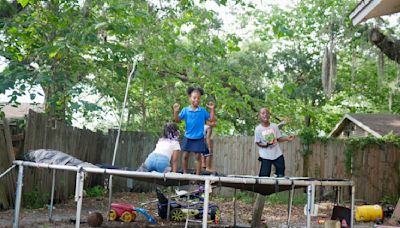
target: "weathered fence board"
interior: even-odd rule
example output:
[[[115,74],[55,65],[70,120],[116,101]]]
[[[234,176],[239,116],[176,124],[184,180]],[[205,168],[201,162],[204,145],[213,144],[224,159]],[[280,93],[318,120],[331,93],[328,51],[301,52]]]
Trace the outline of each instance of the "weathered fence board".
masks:
[[[4,120],[0,120],[0,174],[7,170],[12,164],[12,161],[15,160],[15,157],[13,149],[12,144],[11,134],[8,122],[5,118]],[[11,207],[14,203],[15,186],[16,178],[15,171],[11,171],[5,176],[0,179],[0,209],[6,209]]]

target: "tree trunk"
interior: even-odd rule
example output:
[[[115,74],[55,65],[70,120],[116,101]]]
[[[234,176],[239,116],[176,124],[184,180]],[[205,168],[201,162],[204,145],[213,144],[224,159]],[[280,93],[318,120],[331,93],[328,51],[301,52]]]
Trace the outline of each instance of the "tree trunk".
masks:
[[[381,52],[378,53],[377,70],[377,80],[378,88],[380,89],[382,86],[384,79],[384,54]]]
[[[400,40],[393,40],[388,37],[382,33],[376,28],[374,28],[369,31],[369,40],[375,45],[390,59],[400,64]]]
[[[355,47],[353,47],[352,52],[352,56],[351,73],[351,85],[353,85],[355,81],[356,75],[357,66],[356,51]]]
[[[303,144],[303,149],[305,153],[305,154],[303,157],[303,176],[307,177],[308,175],[309,159],[309,155],[310,145],[308,144]],[[310,115],[306,115],[304,118],[304,123],[307,128],[311,126],[311,117]],[[304,99],[304,104],[306,108],[308,104],[308,99]]]

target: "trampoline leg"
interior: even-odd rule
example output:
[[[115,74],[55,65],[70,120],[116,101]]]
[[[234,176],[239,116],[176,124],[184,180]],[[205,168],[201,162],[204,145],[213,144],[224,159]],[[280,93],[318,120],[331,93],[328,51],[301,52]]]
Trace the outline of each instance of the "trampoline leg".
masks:
[[[21,204],[21,200],[23,183],[23,172],[24,168],[23,165],[19,165],[19,170],[18,175],[17,186],[16,195],[15,210],[14,215],[13,228],[18,228],[19,226],[19,217]]]
[[[52,172],[52,181],[51,198],[49,212],[49,220],[51,223],[52,219],[52,215],[53,209],[54,199],[55,183],[55,177],[56,169],[53,169]]]
[[[237,215],[236,206],[236,196],[237,190],[235,187],[234,192],[234,197],[233,202],[234,206],[233,210],[234,208],[234,218],[233,222],[234,220],[234,225],[232,226],[236,227],[236,219]]]
[[[354,223],[354,213],[355,197],[355,187],[353,184],[351,187],[351,216],[350,227],[353,228],[354,226],[353,227]]]
[[[107,215],[108,215],[111,209],[112,200],[112,196],[113,180],[113,175],[110,175],[109,178],[108,189],[109,187],[108,191],[109,189],[108,207]],[[107,216],[107,221],[110,221],[110,216]]]
[[[167,220],[170,220],[170,199],[167,197],[166,196],[167,200]]]
[[[84,177],[84,173],[82,169],[80,168],[77,173],[76,184],[76,188],[75,201],[77,201],[76,220],[76,222],[75,227],[78,228],[80,227],[80,220],[82,206],[83,194]]]
[[[341,196],[342,198],[341,193],[342,190],[340,186],[338,186],[337,202],[337,205],[341,205]]]
[[[209,200],[210,186],[210,180],[208,179],[206,180],[205,181],[204,201],[203,210],[203,218],[202,227],[205,228],[207,227],[208,219],[208,212]]]
[[[292,208],[293,201],[294,189],[294,185],[292,185],[292,188],[290,192],[289,192],[288,213],[287,227],[290,227],[291,212]]]
[[[316,185],[312,184],[307,187],[307,226],[305,227],[310,228],[311,228],[311,213],[312,213],[314,209],[314,204],[315,190],[315,186]]]

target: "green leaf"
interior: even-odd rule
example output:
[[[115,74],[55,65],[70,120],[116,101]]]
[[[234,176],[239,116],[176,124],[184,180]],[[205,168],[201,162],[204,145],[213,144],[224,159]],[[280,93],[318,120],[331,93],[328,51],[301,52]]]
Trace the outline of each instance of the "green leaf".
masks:
[[[57,54],[60,49],[57,47],[52,47],[49,54],[49,58],[54,58]]]
[[[29,3],[29,0],[18,0],[18,4],[19,2],[23,8],[24,7]]]

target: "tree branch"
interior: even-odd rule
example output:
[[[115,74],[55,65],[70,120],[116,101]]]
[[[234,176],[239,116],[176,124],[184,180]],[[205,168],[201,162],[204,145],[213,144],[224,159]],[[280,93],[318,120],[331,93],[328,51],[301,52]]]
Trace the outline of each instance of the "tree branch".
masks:
[[[0,6],[1,4],[0,11],[0,18],[9,18],[13,16],[15,14],[23,10],[23,9],[22,5],[17,2],[17,0],[15,0],[12,2],[10,2],[6,0],[0,0]]]
[[[384,34],[376,28],[374,28],[369,31],[369,36],[368,34],[369,41],[370,41],[375,45],[389,58],[394,61],[395,61],[400,64],[400,40],[393,40]]]

